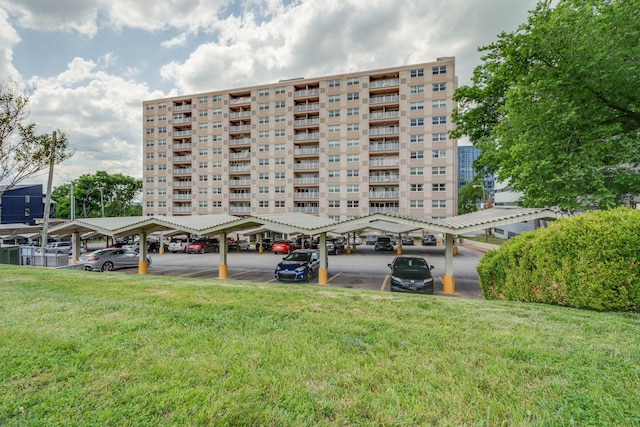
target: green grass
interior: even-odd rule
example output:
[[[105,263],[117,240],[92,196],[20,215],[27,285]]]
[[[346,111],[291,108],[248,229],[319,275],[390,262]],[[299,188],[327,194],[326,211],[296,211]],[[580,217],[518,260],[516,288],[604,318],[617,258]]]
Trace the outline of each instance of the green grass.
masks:
[[[540,305],[446,297],[394,294],[304,285],[261,284],[213,280],[199,280],[0,266],[0,426],[59,426],[266,425],[270,426],[337,425],[385,425],[389,426],[448,425],[640,425],[640,317],[638,313],[602,313]]]

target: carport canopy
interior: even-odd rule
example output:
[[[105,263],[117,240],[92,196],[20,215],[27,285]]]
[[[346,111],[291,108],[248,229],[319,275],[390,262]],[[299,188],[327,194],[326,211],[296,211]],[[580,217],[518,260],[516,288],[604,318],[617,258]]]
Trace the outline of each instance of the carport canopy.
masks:
[[[552,220],[565,216],[561,212],[545,208],[492,208],[463,215],[439,219],[388,212],[384,213],[376,213],[343,221],[335,221],[322,217],[300,213],[286,213],[238,217],[226,214],[182,216],[154,216],[132,217],[94,218],[76,219],[50,228],[49,234],[58,236],[71,235],[79,242],[79,235],[93,232],[113,237],[138,234],[143,242],[149,233],[164,232],[171,234],[182,232],[200,236],[221,235],[220,241],[225,241],[228,233],[267,230],[289,234],[320,235],[321,269],[319,276],[319,284],[327,285],[326,242],[326,233],[344,234],[365,229],[375,229],[390,233],[399,234],[421,229],[443,233],[445,237],[445,289],[450,281],[452,291],[447,293],[454,293],[453,278],[453,236],[508,224],[534,220]],[[221,245],[220,256],[220,278],[227,278],[226,245]],[[140,260],[146,260],[146,245],[141,245]]]

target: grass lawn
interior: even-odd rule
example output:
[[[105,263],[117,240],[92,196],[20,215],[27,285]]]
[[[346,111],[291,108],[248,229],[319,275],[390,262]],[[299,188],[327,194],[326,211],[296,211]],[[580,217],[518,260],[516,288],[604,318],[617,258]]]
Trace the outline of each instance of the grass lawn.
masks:
[[[267,284],[91,273],[0,265],[0,426],[103,426],[222,425],[313,426],[522,425],[640,425],[640,315],[636,313],[601,313],[550,306],[436,296],[406,295],[302,285]]]

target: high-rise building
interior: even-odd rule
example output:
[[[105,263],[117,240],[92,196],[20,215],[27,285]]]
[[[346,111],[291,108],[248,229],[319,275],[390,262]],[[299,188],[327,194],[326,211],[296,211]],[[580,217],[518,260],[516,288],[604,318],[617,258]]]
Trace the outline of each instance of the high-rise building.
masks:
[[[145,215],[191,215],[225,213],[237,215],[302,212],[343,220],[377,212],[393,212],[439,218],[457,214],[457,140],[449,138],[448,133],[452,128],[453,94],[457,85],[454,57],[446,57],[427,63],[314,78],[289,79],[270,84],[153,100],[143,101],[144,172],[143,181],[143,211]]]

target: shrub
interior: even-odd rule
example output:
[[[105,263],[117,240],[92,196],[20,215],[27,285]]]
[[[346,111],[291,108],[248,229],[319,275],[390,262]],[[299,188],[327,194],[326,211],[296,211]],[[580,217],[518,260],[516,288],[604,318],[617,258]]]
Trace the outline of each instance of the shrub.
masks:
[[[627,208],[618,208],[612,210],[591,212],[566,219],[556,220],[547,227],[523,234],[502,245],[500,249],[487,253],[477,266],[483,295],[488,299],[501,299],[552,304],[597,310],[639,310],[640,304],[640,211]]]

